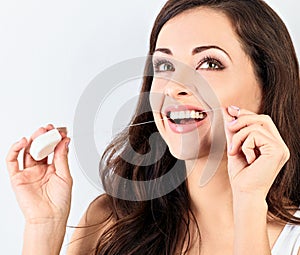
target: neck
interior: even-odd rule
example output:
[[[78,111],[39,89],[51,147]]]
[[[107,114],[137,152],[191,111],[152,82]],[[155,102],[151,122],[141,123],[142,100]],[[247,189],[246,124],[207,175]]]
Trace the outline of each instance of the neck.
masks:
[[[205,232],[205,236],[215,235],[216,231],[219,232],[225,229],[233,229],[233,219],[232,198],[232,194],[229,180],[227,172],[227,162],[226,155],[224,155],[216,173],[206,185],[200,187],[199,181],[202,175],[204,167],[206,164],[207,158],[202,158],[192,162],[187,161],[186,166],[189,173],[187,180],[187,187],[190,195],[191,203],[191,208],[196,217],[199,226],[202,233]]]

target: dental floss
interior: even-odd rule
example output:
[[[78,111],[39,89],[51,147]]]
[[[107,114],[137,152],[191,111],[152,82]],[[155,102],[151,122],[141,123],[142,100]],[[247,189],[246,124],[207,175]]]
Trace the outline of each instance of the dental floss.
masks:
[[[58,143],[62,140],[62,136],[60,135],[59,131],[64,131],[67,129],[65,128],[57,128],[49,131],[35,138],[32,142],[29,153],[30,153],[33,158],[37,161],[39,161],[45,158],[54,151],[54,150]]]
[[[126,128],[137,126],[143,125],[151,123],[152,123],[156,122],[153,120],[152,121],[148,121],[134,124],[131,124],[120,128],[120,130]],[[221,107],[216,107],[218,108],[212,108],[208,110],[202,111],[203,112],[211,112],[222,109]],[[163,120],[166,118],[163,118],[159,120]],[[68,136],[71,137],[75,137],[73,136]],[[181,132],[183,131],[179,131],[177,132]],[[170,119],[169,117],[168,119]],[[176,109],[176,106],[175,107]]]
[[[125,127],[125,128],[128,127],[136,126],[141,125],[147,124],[155,122],[154,120],[151,121],[143,122],[135,124],[132,124]],[[219,108],[215,108],[203,111],[201,112],[210,112],[221,109],[221,107],[217,107]],[[165,120],[163,119],[162,119],[160,120]],[[175,107],[176,109],[176,106]]]
[[[66,128],[64,127],[59,127],[61,128],[56,128],[49,131],[41,135],[34,139],[31,145],[29,153],[30,153],[33,158],[37,161],[41,160],[45,158],[54,151],[54,150],[57,145],[62,139],[62,137],[59,132],[65,132],[66,134]],[[151,123],[156,122],[153,120],[152,121],[142,122],[143,123],[132,124],[125,127],[128,127],[137,126]],[[176,128],[178,132],[182,132],[184,127],[178,126]],[[217,108],[211,109],[201,112],[209,112],[217,110],[222,108]]]

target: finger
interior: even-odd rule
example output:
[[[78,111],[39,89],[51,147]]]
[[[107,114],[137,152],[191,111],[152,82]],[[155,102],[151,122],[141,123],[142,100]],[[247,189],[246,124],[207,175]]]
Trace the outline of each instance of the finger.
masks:
[[[241,116],[254,116],[258,115],[254,113],[246,110],[244,109],[240,109],[239,107],[235,106],[230,106],[223,110],[224,116],[225,121],[226,119],[225,127],[225,131],[227,142],[227,146],[229,154],[229,155],[233,155],[236,154],[236,150],[235,149],[235,153],[230,153],[233,151],[233,147],[234,145],[232,139],[236,132],[240,130],[236,128],[234,130],[233,128],[236,124]]]
[[[247,159],[248,164],[252,164],[258,157],[262,156],[266,157],[266,156],[270,158],[270,161],[277,161],[274,159],[278,158],[280,162],[282,158],[281,151],[283,151],[281,148],[287,147],[286,146],[270,138],[264,134],[258,131],[254,131],[247,137],[242,146],[242,150],[244,154]]]
[[[62,140],[56,147],[54,151],[53,163],[55,167],[57,175],[64,179],[65,180],[71,180],[71,178],[68,161],[68,147],[70,142],[70,138],[67,137],[63,139]]]
[[[270,116],[266,115],[262,115],[252,114],[250,115],[241,115],[234,121],[227,123],[227,125],[230,131],[235,132],[245,127],[255,124],[257,124],[263,127],[271,133],[275,138],[280,139],[282,140],[281,136]]]
[[[27,138],[23,138],[18,142],[17,142],[11,146],[11,147],[6,158],[6,162],[8,171],[11,177],[18,173],[20,171],[18,159],[19,154],[21,150],[27,146],[28,142],[26,139]]]
[[[249,165],[253,163],[256,160],[257,156],[255,152],[256,146],[255,141],[255,137],[251,135],[249,136],[248,136],[242,145],[241,149],[245,156],[246,160]]]
[[[265,136],[271,139],[274,139],[274,137],[265,129],[261,126],[257,124],[253,124],[253,125],[246,127],[238,131],[237,133],[233,134],[231,142],[231,149],[229,153],[230,155],[234,155],[240,152],[241,148],[241,147],[249,135],[254,132],[259,132]]]
[[[67,132],[68,134],[67,129],[66,127],[58,127],[55,129],[57,129],[62,137],[63,138],[67,137]]]
[[[234,105],[227,107],[227,111],[230,116],[234,117],[238,117],[240,114],[240,108],[236,106],[232,106]]]
[[[54,129],[54,128],[53,124],[49,124],[44,128],[48,131],[49,131],[53,129]]]
[[[65,127],[58,127],[55,129],[57,129],[62,137],[63,138],[65,138],[66,137],[68,132],[67,133],[67,128]],[[48,131],[49,131],[55,128],[55,127],[51,124],[49,124],[44,128]]]
[[[249,111],[245,109],[242,109],[236,106],[230,105],[232,106],[227,107],[227,111],[230,116],[237,118],[244,115],[256,115],[256,113]]]
[[[43,159],[44,160],[38,161],[34,160],[30,153],[29,153],[32,142],[34,139],[52,129],[53,129],[53,125],[49,124],[45,127],[41,127],[33,133],[33,134],[30,138],[26,147],[24,151],[23,162],[24,168],[31,167],[36,165],[47,164],[47,158]]]
[[[33,159],[29,152],[30,150],[31,145],[33,140],[40,135],[47,132],[47,129],[43,127],[40,127],[39,129],[35,131],[31,137],[29,138],[27,146],[26,146],[24,151],[23,162],[24,168],[26,168],[34,166],[38,164],[38,162]],[[39,162],[41,164],[42,162],[43,164],[45,160],[43,160]]]

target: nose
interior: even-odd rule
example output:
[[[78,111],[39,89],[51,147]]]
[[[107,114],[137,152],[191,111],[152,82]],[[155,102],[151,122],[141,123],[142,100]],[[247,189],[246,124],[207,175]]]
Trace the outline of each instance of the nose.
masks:
[[[168,82],[168,83],[165,88],[165,95],[166,95],[175,99],[177,99],[189,96],[191,95],[191,92],[185,87],[184,86],[174,82]]]

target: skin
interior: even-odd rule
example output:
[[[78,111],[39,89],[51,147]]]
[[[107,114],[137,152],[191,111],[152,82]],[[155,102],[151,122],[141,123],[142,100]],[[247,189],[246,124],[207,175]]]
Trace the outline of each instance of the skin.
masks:
[[[208,155],[201,153],[199,158],[186,160],[187,171],[192,171],[187,180],[193,210],[196,216],[200,229],[202,241],[202,254],[270,254],[270,250],[281,230],[282,226],[267,224],[267,206],[265,200],[268,191],[276,176],[289,156],[288,150],[271,119],[267,116],[257,114],[260,106],[261,96],[260,82],[256,79],[251,61],[243,50],[228,18],[219,12],[202,8],[186,12],[172,19],[165,24],[158,37],[154,58],[180,61],[197,71],[206,79],[217,96],[224,111],[225,127],[228,155],[225,154],[216,175],[205,187],[199,187],[199,180]],[[167,97],[171,97],[184,105],[190,105],[203,107],[189,88],[171,81],[163,83],[162,79],[156,78],[153,83],[151,92],[160,93]],[[165,115],[155,111],[154,116],[158,128],[174,156],[179,158],[182,156],[180,148],[184,138],[182,134],[177,134],[170,129]],[[210,139],[207,130],[210,122],[206,119],[204,124],[198,128],[200,139],[204,140],[201,150],[208,153],[208,148],[203,149]],[[167,63],[163,63],[155,69],[159,74],[176,72]],[[199,248],[196,241],[190,254],[196,254]],[[202,51],[193,55],[195,47],[207,47]],[[254,152],[254,148],[260,151],[260,158]],[[204,61],[207,56],[217,60]],[[209,46],[217,46],[208,50]],[[245,224],[252,227],[245,228]]]
[[[266,195],[277,174],[289,157],[289,152],[274,124],[268,116],[257,114],[259,108],[261,95],[259,83],[255,77],[250,59],[245,55],[228,19],[222,14],[209,9],[198,9],[181,14],[167,22],[161,31],[157,43],[157,48],[169,49],[172,55],[159,51],[154,55],[176,59],[194,69],[204,56],[219,57],[224,66],[224,70],[216,71],[216,66],[203,63],[198,71],[210,84],[224,109],[224,129],[228,146],[217,173],[207,185],[199,188],[198,181],[207,158],[207,150],[203,150],[201,157],[192,160],[187,158],[186,162],[187,168],[194,168],[187,181],[193,209],[201,231],[201,254],[244,254],[271,254],[270,249],[283,227],[272,223],[267,223],[267,212]],[[69,169],[67,155],[67,145],[71,140],[64,134],[54,153],[53,164],[47,164],[47,159],[39,162],[34,161],[28,153],[32,139],[54,127],[49,125],[36,131],[28,141],[24,138],[12,146],[7,157],[7,167],[9,171],[12,185],[26,220],[23,254],[59,254],[65,231],[71,200],[72,180]],[[88,237],[70,244],[68,254],[82,254],[94,248],[100,234],[108,225],[100,225],[94,227],[76,229],[72,240],[88,235]],[[184,87],[171,82],[161,85],[159,80],[154,80],[152,91],[167,95],[185,104],[197,104],[197,100],[193,94]],[[102,197],[92,203],[79,224],[80,226],[97,224],[108,216],[108,208],[106,198]],[[177,149],[181,137],[168,128],[165,120],[160,120],[163,116],[159,113],[155,113],[155,120],[160,132],[175,155],[182,156]],[[194,55],[190,53],[196,46],[216,45],[225,51],[210,49]],[[17,157],[22,149],[25,149],[24,160],[24,171],[20,170]],[[199,247],[195,241],[189,254],[198,254]],[[200,138],[206,141],[203,145],[209,146],[210,138],[203,134]],[[199,131],[210,128],[208,120],[206,125],[199,127]],[[254,152],[254,148],[259,151],[259,157]],[[240,110],[229,105],[237,105]]]
[[[46,158],[40,161],[35,161],[29,153],[30,146],[33,139],[42,134],[54,128],[52,124],[38,129],[29,139],[23,138],[11,147],[6,159],[7,167],[9,172],[11,183],[20,207],[25,217],[25,226],[23,246],[23,254],[58,254],[64,238],[67,221],[70,209],[71,201],[72,178],[70,174],[67,157],[70,138],[66,137],[66,133],[61,133],[63,138],[55,149],[53,161],[51,164],[47,164],[48,159]],[[18,155],[23,148],[24,150],[23,163],[24,169],[21,171],[18,160]]]
[[[174,18],[166,23],[163,27],[158,37],[154,59],[162,59],[175,60],[189,66],[200,73],[210,85],[218,98],[221,105],[224,107],[231,105],[235,105],[253,112],[258,112],[260,104],[261,92],[259,83],[254,76],[251,62],[249,58],[245,55],[228,19],[224,16],[207,9],[196,11],[189,11]],[[167,82],[155,77],[150,91],[154,93],[160,93],[173,98],[182,104],[188,104],[199,106],[199,101],[197,95],[193,95],[188,89],[172,81]],[[172,151],[176,151],[182,136],[174,134],[166,123],[159,120],[164,117],[155,111],[154,116],[156,120],[156,124],[161,134],[168,144]],[[196,54],[191,53],[196,47],[216,46],[221,49],[211,48],[200,52]],[[203,62],[207,56],[221,62],[222,66],[210,61]],[[206,132],[207,127],[211,123],[205,123],[204,127],[199,130],[199,135]],[[167,68],[165,64],[161,64],[158,68]],[[179,153],[174,153],[177,158],[180,157]],[[208,67],[211,65],[214,69]]]

